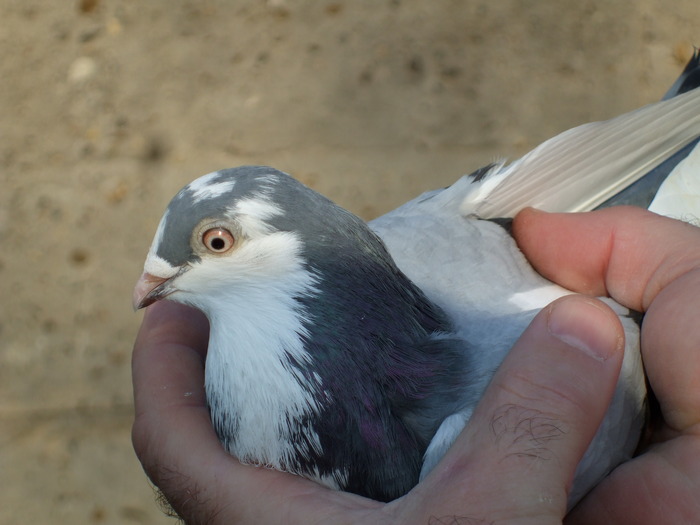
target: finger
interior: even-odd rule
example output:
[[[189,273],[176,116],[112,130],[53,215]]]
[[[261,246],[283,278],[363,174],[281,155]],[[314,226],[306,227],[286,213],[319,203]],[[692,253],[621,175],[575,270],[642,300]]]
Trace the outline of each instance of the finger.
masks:
[[[545,276],[573,290],[594,295],[610,295],[625,306],[640,311],[645,311],[656,295],[665,285],[697,266],[700,259],[700,229],[691,225],[657,215],[642,209],[630,207],[616,207],[588,213],[574,214],[550,214],[528,208],[516,216],[513,226],[514,235],[520,247],[536,269]]]
[[[678,432],[700,425],[700,388],[698,382],[700,375],[700,355],[697,350],[700,339],[700,325],[696,316],[700,309],[700,270],[696,269],[683,275],[664,288],[658,295],[646,314],[641,333],[643,356],[648,378],[658,399],[666,425]]]
[[[352,516],[350,523],[379,507],[376,502],[326,489],[306,479],[271,470],[242,465],[222,448],[212,427],[207,408],[204,387],[204,356],[206,352],[207,321],[199,312],[174,303],[158,302],[149,307],[134,347],[132,362],[136,418],[132,430],[134,448],[147,473],[179,515],[189,524],[204,523],[307,523],[311,520],[343,523],[345,510]]]
[[[137,453],[151,479],[160,487],[163,473],[158,467],[169,450],[169,445],[179,434],[175,419],[186,421],[185,414],[196,419],[204,429],[211,429],[208,414],[204,389],[204,356],[206,351],[208,324],[200,312],[176,303],[161,301],[147,308],[132,354],[132,376],[134,391],[135,419],[132,431],[132,440]]]
[[[698,486],[700,482],[700,436],[686,436],[656,446],[648,452],[618,467],[575,507],[565,521],[566,525],[655,525],[661,523],[696,523],[700,512],[700,501],[697,496]]]
[[[700,423],[700,390],[697,386],[697,379],[700,375],[700,361],[696,346],[700,338],[700,325],[697,321],[697,313],[700,309],[700,228],[639,209],[627,207],[609,209],[583,214],[549,214],[527,209],[515,218],[514,233],[521,248],[537,270],[547,277],[571,289],[600,295],[608,294],[627,307],[646,312],[642,330],[642,352],[648,377],[661,406],[665,421],[674,430],[681,431]]]
[[[205,404],[203,393],[203,365],[206,353],[208,334],[208,324],[206,319],[199,311],[173,302],[161,301],[146,309],[142,325],[136,340],[132,357],[132,368],[135,396],[135,406],[137,415],[143,411],[153,411],[157,413],[168,404]]]
[[[567,296],[553,303],[537,316],[499,368],[467,426],[443,460],[415,491],[426,515],[435,514],[435,509],[452,509],[451,515],[497,521],[526,517],[537,523],[559,522],[566,511],[567,495],[576,467],[597,429],[613,393],[622,361],[624,337],[618,318],[609,308],[596,300],[579,296]]]

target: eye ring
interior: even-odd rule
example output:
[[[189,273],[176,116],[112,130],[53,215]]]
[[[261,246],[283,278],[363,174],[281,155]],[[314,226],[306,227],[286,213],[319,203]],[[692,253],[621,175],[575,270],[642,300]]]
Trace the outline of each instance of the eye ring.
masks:
[[[207,230],[203,233],[201,239],[204,246],[210,253],[219,254],[224,254],[231,250],[235,243],[235,239],[231,233],[227,229],[220,227],[215,227]]]

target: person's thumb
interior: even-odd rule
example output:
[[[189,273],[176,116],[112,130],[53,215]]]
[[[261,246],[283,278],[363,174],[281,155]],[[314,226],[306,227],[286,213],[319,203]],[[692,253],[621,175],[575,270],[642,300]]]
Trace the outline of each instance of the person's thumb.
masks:
[[[496,522],[559,523],[566,512],[568,494],[577,465],[591,441],[606,411],[615,387],[623,356],[624,332],[616,314],[602,302],[588,297],[571,295],[557,300],[539,313],[498,369],[466,428],[443,459],[419,488],[427,516],[467,516]]]

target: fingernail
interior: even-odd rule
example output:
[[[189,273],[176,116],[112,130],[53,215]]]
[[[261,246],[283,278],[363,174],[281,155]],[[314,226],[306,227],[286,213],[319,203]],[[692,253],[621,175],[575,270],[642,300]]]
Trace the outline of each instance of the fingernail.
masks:
[[[617,325],[613,320],[605,306],[593,300],[579,296],[570,296],[554,303],[550,307],[548,318],[548,328],[550,333],[568,345],[584,352],[599,361],[605,361],[621,348],[624,341]]]

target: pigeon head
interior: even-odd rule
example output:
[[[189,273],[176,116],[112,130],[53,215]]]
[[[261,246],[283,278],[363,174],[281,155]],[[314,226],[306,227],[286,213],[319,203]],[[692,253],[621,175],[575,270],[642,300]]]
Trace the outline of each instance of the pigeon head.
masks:
[[[456,410],[465,379],[462,342],[450,338],[451,327],[445,315],[397,268],[381,240],[361,220],[284,173],[265,167],[243,167],[210,173],[186,186],[171,200],[160,223],[134,293],[135,309],[164,298],[193,306],[206,313],[211,326],[206,368],[206,387],[212,422],[224,446],[241,460],[301,474],[331,486],[386,500],[402,495],[417,482],[423,453],[443,418]]]
[[[237,285],[245,289],[258,284],[292,280],[301,271],[307,272],[307,281],[312,279],[309,274],[319,270],[311,263],[329,260],[327,255],[334,253],[333,259],[338,260],[340,255],[370,258],[375,262],[393,267],[393,263],[382,243],[361,220],[282,172],[269,168],[252,166],[219,171],[204,176],[187,185],[173,198],[161,220],[144,266],[144,274],[134,292],[133,305],[138,309],[164,297],[197,307],[209,314],[215,298],[235,292]]]

